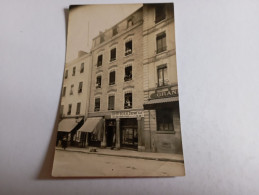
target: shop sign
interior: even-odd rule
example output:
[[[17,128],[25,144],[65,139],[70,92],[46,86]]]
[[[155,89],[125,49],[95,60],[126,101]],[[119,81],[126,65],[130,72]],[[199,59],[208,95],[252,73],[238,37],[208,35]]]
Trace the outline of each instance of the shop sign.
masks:
[[[178,89],[173,89],[173,90],[169,87],[170,88],[166,88],[162,90],[157,91],[159,90],[157,90],[153,93],[150,95],[150,99],[156,99],[163,98],[174,97],[178,97]]]
[[[144,111],[119,111],[117,112],[112,112],[111,117],[112,118],[133,118],[144,117]]]

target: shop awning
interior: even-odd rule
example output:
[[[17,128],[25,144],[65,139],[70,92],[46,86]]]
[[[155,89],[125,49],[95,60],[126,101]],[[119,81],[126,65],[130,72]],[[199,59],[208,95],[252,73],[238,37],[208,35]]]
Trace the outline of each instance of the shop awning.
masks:
[[[76,119],[75,118],[71,118],[69,119],[64,119],[59,123],[58,127],[58,131],[65,132],[71,132],[76,126],[78,124]]]
[[[164,104],[166,104],[179,101],[179,98],[177,97],[172,97],[168,98],[154,99],[144,102],[144,109],[151,109],[156,108],[156,106]]]
[[[102,126],[102,119],[104,118],[100,117],[94,117],[92,118],[87,118],[87,119],[83,125],[78,131],[85,132],[87,132],[92,133],[92,132],[96,134],[101,130]]]

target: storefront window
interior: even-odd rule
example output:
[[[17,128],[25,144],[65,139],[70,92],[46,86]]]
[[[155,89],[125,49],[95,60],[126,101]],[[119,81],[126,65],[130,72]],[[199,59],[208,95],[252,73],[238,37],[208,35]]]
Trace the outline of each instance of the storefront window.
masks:
[[[170,109],[158,109],[156,110],[157,124],[157,130],[160,131],[174,131],[173,124],[173,111]]]

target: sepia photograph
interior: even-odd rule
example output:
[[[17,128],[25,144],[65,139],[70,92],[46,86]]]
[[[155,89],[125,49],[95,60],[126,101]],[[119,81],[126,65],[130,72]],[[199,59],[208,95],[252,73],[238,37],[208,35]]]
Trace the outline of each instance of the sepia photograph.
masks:
[[[125,4],[103,5],[70,5],[68,19],[66,61],[64,69],[64,74],[60,101],[55,153],[52,172],[52,177],[161,177],[184,176],[185,172],[182,144],[178,86],[175,37],[174,3],[160,3],[158,4]]]

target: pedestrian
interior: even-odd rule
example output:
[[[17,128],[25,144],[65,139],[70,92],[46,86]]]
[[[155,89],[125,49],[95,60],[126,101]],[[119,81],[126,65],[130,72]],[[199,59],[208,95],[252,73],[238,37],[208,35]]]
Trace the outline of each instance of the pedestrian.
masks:
[[[61,142],[62,146],[62,148],[65,150],[67,147],[67,139],[65,135],[62,140],[62,144]]]

